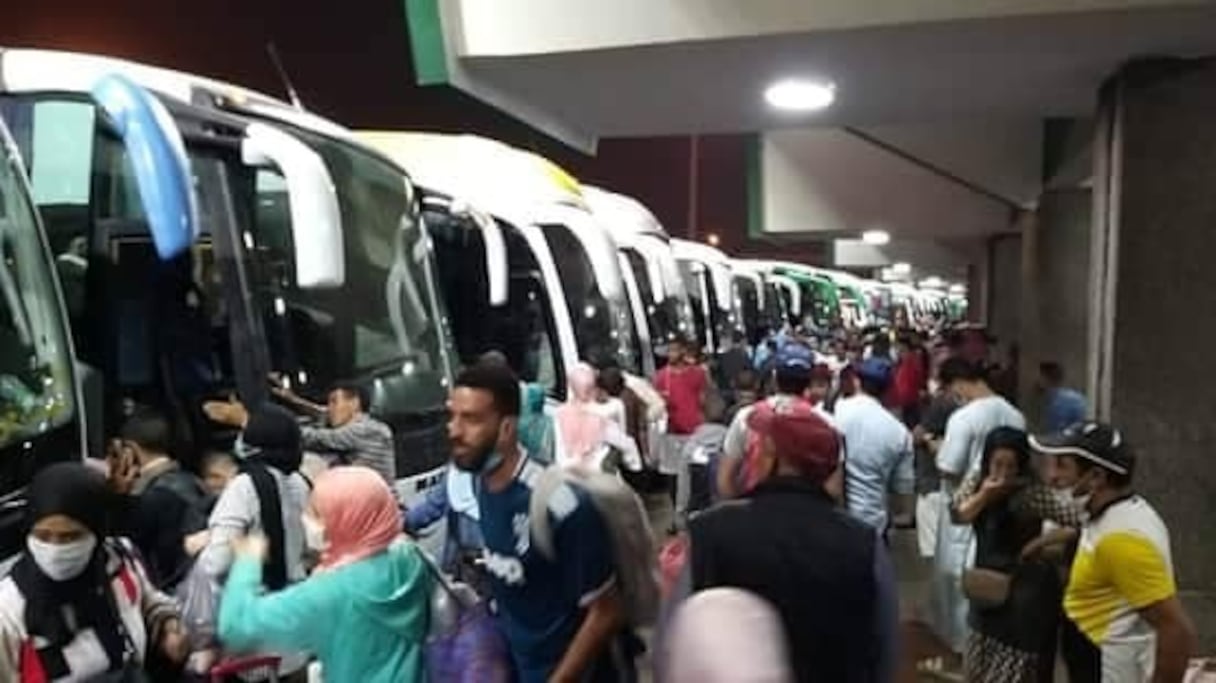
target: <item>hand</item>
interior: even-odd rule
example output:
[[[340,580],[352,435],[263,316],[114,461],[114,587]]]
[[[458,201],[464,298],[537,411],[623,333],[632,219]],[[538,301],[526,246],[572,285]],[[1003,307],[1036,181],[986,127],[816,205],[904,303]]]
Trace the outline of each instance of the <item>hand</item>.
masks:
[[[294,398],[295,394],[286,382],[282,373],[273,372],[268,374],[268,380],[270,387],[271,393],[275,396],[282,399],[289,399]]]
[[[210,534],[209,530],[204,530],[185,536],[183,543],[183,548],[188,557],[192,557],[196,556],[208,545],[210,538]]]
[[[171,619],[162,626],[162,633],[160,643],[161,652],[173,663],[182,663],[190,654],[190,643],[186,632],[179,619]]]
[[[110,489],[119,495],[130,495],[140,474],[140,470],[138,460],[133,448],[128,443],[121,440],[115,439],[110,442],[106,458],[108,467],[107,480]]]
[[[263,562],[268,553],[268,542],[265,536],[259,533],[256,533],[235,539],[231,542],[234,554],[239,558],[248,558]]]
[[[204,403],[203,411],[208,418],[214,422],[232,427],[244,428],[248,421],[248,413],[244,405],[233,396],[226,401],[209,401]]]
[[[980,492],[986,499],[997,499],[1005,496],[1012,490],[1013,483],[1001,477],[989,476],[982,481]]]

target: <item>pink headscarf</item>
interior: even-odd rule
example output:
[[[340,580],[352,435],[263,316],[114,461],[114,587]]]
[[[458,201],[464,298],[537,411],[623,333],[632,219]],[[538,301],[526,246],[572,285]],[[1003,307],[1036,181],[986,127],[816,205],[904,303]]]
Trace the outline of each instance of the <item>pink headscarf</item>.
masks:
[[[326,471],[317,479],[311,498],[312,505],[324,526],[327,543],[318,568],[325,570],[334,569],[369,557],[384,550],[400,536],[402,527],[397,501],[381,476],[369,468],[358,466],[341,466]]]
[[[567,402],[555,410],[555,418],[562,441],[567,464],[578,465],[603,444],[609,424],[608,419],[587,409],[586,406],[595,401],[596,383],[596,370],[587,363],[578,363],[569,372],[569,396]]]
[[[669,683],[791,683],[793,679],[783,625],[775,608],[757,595],[737,588],[715,588],[694,593],[679,606],[673,616],[665,649],[665,680]]]

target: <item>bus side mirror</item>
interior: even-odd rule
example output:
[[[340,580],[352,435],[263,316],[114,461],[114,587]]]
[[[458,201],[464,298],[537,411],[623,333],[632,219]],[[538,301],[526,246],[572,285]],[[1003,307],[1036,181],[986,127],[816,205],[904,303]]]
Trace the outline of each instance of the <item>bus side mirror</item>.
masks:
[[[99,79],[91,89],[90,94],[96,105],[105,113],[120,137],[131,161],[139,194],[158,256],[164,261],[184,252],[195,240],[199,232],[197,206],[193,188],[193,178],[181,134],[165,107],[156,97],[125,76],[110,74]]]
[[[302,289],[337,288],[345,283],[345,264],[341,216],[333,181],[321,157],[301,141],[269,124],[251,123],[246,129],[241,151],[244,163],[253,166],[273,165],[279,169],[286,182],[289,202],[297,284]]]
[[[489,303],[493,307],[505,305],[508,300],[509,275],[507,266],[508,258],[503,234],[501,228],[493,218],[474,209],[470,206],[461,202],[453,202],[452,207],[453,213],[469,218],[478,228],[481,233],[485,248]]]

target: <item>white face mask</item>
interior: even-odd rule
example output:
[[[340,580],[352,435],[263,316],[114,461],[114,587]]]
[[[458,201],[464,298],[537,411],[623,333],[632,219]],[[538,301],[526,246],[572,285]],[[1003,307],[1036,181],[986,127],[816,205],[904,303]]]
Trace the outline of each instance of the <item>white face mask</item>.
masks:
[[[85,537],[65,544],[48,543],[31,536],[27,537],[27,548],[33,560],[45,575],[52,580],[58,582],[69,580],[78,577],[89,564],[97,544],[97,537],[89,532]]]
[[[301,518],[305,535],[305,539],[306,547],[311,550],[320,552],[326,548],[328,544],[325,538],[325,527],[308,514],[304,514]]]

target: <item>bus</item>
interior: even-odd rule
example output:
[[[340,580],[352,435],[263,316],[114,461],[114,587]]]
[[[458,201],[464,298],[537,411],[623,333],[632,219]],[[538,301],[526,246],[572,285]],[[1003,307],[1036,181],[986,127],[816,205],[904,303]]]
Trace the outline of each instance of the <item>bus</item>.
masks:
[[[735,304],[734,284],[728,258],[723,252],[711,246],[686,240],[673,239],[671,243],[680,273],[693,311],[694,337],[704,353],[712,358],[725,349],[725,343],[737,332],[745,332]]]
[[[208,423],[199,410],[203,401],[235,393],[246,404],[267,399],[267,375],[276,372],[290,379],[300,393],[318,399],[336,379],[362,381],[372,390],[372,412],[395,429],[400,491],[408,498],[421,493],[448,458],[443,406],[451,371],[443,305],[434,286],[432,253],[418,217],[418,199],[404,171],[353,140],[345,129],[264,95],[200,77],[103,57],[32,50],[5,50],[0,53],[0,112],[12,123],[18,150],[29,166],[35,203],[43,220],[63,290],[82,391],[81,423],[87,426],[85,453],[96,457],[134,404],[150,404],[167,412],[177,428],[184,461],[209,449],[230,448],[233,434]],[[141,103],[140,118],[96,103],[97,84],[118,78],[129,88],[115,102]],[[173,163],[141,165],[142,147],[156,144],[181,151],[180,178],[159,178]],[[162,203],[173,196],[193,220],[164,220]]]

